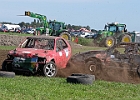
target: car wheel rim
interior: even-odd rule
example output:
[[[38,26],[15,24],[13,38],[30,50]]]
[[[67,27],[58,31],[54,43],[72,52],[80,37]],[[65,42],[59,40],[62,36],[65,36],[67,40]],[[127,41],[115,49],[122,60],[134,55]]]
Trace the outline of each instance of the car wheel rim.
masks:
[[[90,71],[95,72],[96,70],[96,66],[94,65],[90,65],[89,68]]]
[[[53,77],[55,74],[56,70],[54,65],[52,64],[47,64],[49,65],[45,66],[45,72],[46,76],[51,77]]]

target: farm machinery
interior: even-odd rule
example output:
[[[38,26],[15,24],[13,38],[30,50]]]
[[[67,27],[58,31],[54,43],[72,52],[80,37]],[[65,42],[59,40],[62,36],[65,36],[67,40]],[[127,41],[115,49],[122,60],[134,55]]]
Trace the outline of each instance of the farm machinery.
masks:
[[[93,42],[97,45],[101,46],[110,47],[114,46],[114,45],[119,43],[122,42],[126,43],[137,42],[139,43],[140,33],[132,32],[127,32],[126,25],[127,24],[122,24],[115,22],[113,23],[107,23],[105,26],[104,30],[98,32],[94,38],[94,41]]]
[[[49,20],[51,21],[47,21],[47,17],[44,15],[39,14],[28,11],[25,11],[25,16],[28,16],[34,18],[38,18],[43,25],[43,27],[40,27],[36,28],[36,30],[35,35],[39,35],[48,34],[51,36],[59,36],[65,38],[67,40],[71,40],[71,36],[67,29],[66,30],[66,26],[64,22],[60,22],[53,20],[54,21]]]

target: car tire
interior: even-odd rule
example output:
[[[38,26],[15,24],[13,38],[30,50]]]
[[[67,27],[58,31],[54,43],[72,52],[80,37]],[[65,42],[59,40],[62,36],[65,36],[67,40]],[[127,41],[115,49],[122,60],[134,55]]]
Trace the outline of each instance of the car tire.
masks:
[[[100,60],[95,58],[90,58],[86,60],[85,66],[85,70],[87,74],[92,74],[96,76],[97,74],[97,76],[101,73],[102,69],[102,65]]]
[[[2,66],[2,71],[13,71],[12,67],[12,63],[7,63],[7,61],[5,61],[9,59],[7,59],[5,60],[3,61]]]
[[[93,84],[93,81],[95,81],[95,76],[94,75],[84,74],[78,73],[75,73],[71,74],[71,76],[68,76],[66,80],[68,83],[81,84]]]
[[[53,61],[48,62],[50,63],[45,64],[43,68],[43,72],[46,77],[55,77],[56,76],[58,71],[57,67]]]
[[[7,77],[11,78],[15,77],[15,73],[13,72],[1,71],[0,72],[0,77]]]

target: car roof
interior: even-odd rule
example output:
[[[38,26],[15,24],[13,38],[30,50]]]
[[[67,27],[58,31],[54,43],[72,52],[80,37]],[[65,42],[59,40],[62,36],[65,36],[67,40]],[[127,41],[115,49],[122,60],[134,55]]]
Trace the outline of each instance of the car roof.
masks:
[[[42,35],[40,36],[30,36],[26,38],[29,39],[54,39],[59,38],[61,37],[50,36],[46,36]]]

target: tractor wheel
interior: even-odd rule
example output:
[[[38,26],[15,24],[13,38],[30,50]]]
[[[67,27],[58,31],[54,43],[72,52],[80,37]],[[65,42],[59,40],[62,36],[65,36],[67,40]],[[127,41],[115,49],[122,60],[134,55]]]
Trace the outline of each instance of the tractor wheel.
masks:
[[[57,67],[54,62],[50,61],[50,62],[44,65],[43,72],[46,77],[55,77],[56,76],[58,71]]]
[[[107,37],[105,40],[105,46],[107,47],[111,47],[115,45],[115,39],[112,37]]]
[[[122,38],[121,42],[128,43],[132,42],[132,39],[130,35],[126,34],[122,36]]]
[[[67,40],[71,40],[71,35],[67,32],[62,32],[59,36]]]

